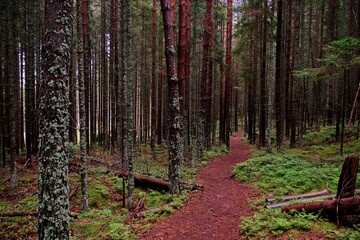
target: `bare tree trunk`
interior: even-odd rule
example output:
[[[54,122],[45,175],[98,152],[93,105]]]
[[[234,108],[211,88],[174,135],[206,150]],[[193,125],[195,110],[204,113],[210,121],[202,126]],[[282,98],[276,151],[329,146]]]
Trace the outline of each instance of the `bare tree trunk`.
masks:
[[[182,117],[180,113],[179,94],[179,88],[177,74],[176,75],[175,58],[174,35],[171,14],[171,9],[169,0],[161,0],[161,5],[163,16],[165,39],[165,51],[167,71],[168,93],[168,112],[169,116],[168,120],[169,130],[168,142],[169,164],[169,178],[171,183],[170,190],[171,193],[179,193],[179,179],[180,163],[183,157],[183,154],[181,146],[183,145],[182,128]]]
[[[230,138],[231,126],[230,112],[231,104],[231,92],[232,86],[231,82],[232,76],[231,77],[232,63],[232,23],[233,19],[232,8],[232,0],[227,0],[227,14],[226,37],[226,57],[225,64],[226,62],[225,82],[225,86],[224,115],[225,127],[224,142],[229,149],[230,145],[230,141],[229,143]]]
[[[277,148],[282,150],[283,146],[283,142],[284,118],[285,113],[284,98],[284,88],[283,77],[281,73],[281,69],[282,49],[282,34],[283,4],[283,0],[277,0],[277,13],[276,48],[276,61],[275,84],[276,87],[275,92],[276,126],[276,132]]]
[[[157,62],[156,53],[156,47],[157,41],[156,37],[157,31],[157,9],[156,4],[157,6],[157,0],[153,0],[153,5],[152,22],[153,26],[152,33],[152,63],[151,90],[151,141],[152,157],[154,161],[156,157],[155,151],[156,131],[157,113],[156,115],[157,105],[157,98],[156,100],[157,92],[157,88],[156,67],[157,69],[156,60]]]
[[[185,67],[185,91],[184,112],[184,155],[187,155],[189,150],[188,149],[190,145],[190,105],[191,100],[190,95],[190,65],[191,57],[190,59],[191,47],[191,0],[187,0],[186,22],[186,46]]]
[[[10,161],[11,175],[10,182],[13,189],[17,188],[17,179],[16,156],[16,103],[15,88],[17,76],[16,67],[17,58],[16,49],[16,33],[15,4],[16,3],[12,2],[8,4],[8,50],[8,65],[9,70],[8,74],[9,78],[8,82],[9,86],[9,122],[10,120],[9,128],[9,144]]]
[[[179,0],[179,23],[178,56],[178,62],[177,69],[179,85],[179,92],[180,110],[180,114],[183,122],[183,118],[185,110],[185,101],[188,101],[188,99],[185,99],[185,85],[186,65],[187,39],[187,4],[187,0]],[[181,145],[179,151],[184,155],[184,145]],[[184,128],[182,128],[181,134],[180,138],[184,139]],[[184,165],[183,164],[181,159],[180,166]],[[184,140],[182,140],[184,144],[186,144]],[[184,125],[184,121],[182,124]]]
[[[263,2],[263,9],[262,32],[262,43],[261,58],[260,81],[260,110],[259,123],[260,121],[259,127],[259,142],[261,147],[265,147],[266,135],[266,121],[267,117],[266,115],[267,95],[266,91],[267,87],[267,77],[266,73],[267,63],[267,20],[268,13],[267,15],[268,7],[268,2],[269,1],[265,0]]]
[[[214,6],[214,2],[215,1],[211,0],[207,2],[206,7],[206,11],[204,21],[204,27],[205,29],[203,39],[203,48],[202,69],[201,74],[200,93],[200,97],[199,118],[198,127],[199,135],[197,141],[197,145],[198,149],[199,157],[202,157],[205,147],[206,135],[207,137],[206,131],[209,131],[207,123],[207,111],[206,113],[208,100],[207,98],[208,96],[208,89],[209,85],[208,76],[208,70],[210,59],[209,61],[210,55],[210,47],[211,43],[210,43],[212,35],[212,19]]]
[[[46,1],[45,6],[45,36],[43,40],[42,57],[43,55],[42,69],[43,71],[42,94],[40,102],[40,118],[39,165],[38,169],[39,177],[39,187],[38,194],[39,198],[38,209],[38,239],[69,239],[69,198],[68,175],[68,166],[69,160],[67,156],[69,115],[68,106],[69,104],[67,83],[69,79],[68,73],[69,69],[70,56],[71,24],[71,5],[69,0],[62,1],[57,0],[55,1]]]
[[[86,118],[85,99],[86,91],[83,72],[84,68],[84,59],[83,42],[81,38],[79,38],[78,43],[78,69],[79,103],[80,131],[80,173],[81,195],[81,207],[82,211],[87,211],[88,209],[87,181],[87,165],[86,161],[87,155],[87,149],[86,126]],[[79,35],[83,34],[83,30],[82,26],[84,25],[85,18],[83,18],[88,10],[85,0],[77,1],[77,30]]]
[[[131,7],[131,0],[124,0],[122,5],[123,25],[122,29],[123,41],[123,47],[121,50],[123,53],[123,74],[124,90],[125,102],[126,106],[125,113],[125,126],[126,132],[124,136],[124,141],[125,162],[127,167],[128,173],[128,207],[130,210],[133,209],[134,202],[133,198],[134,182],[133,164],[134,158],[133,152],[134,142],[134,133],[135,129],[134,118],[134,110],[135,104],[134,98],[135,82],[133,70],[134,70],[133,64],[132,34],[131,31],[132,24]]]

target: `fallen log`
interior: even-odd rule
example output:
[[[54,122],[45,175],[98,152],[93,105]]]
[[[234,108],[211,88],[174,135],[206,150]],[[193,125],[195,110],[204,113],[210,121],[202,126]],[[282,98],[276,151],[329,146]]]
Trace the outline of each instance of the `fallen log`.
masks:
[[[309,198],[326,195],[330,193],[329,192],[328,189],[323,189],[325,190],[321,190],[321,191],[304,194],[299,195],[287,196],[283,196],[279,198],[270,198],[266,199],[266,202],[274,202],[278,200],[285,201],[295,200],[298,199]]]
[[[37,217],[38,213],[39,212],[6,212],[4,213],[0,213],[0,218],[3,217],[17,217],[26,216]],[[78,214],[77,212],[71,212],[70,215],[70,217],[77,218]]]
[[[155,213],[160,212],[165,210],[165,207],[175,207],[175,205],[173,204],[168,204],[158,207],[142,211],[134,214],[135,219],[136,218],[140,218],[145,216],[146,214],[151,213]]]
[[[360,197],[353,197],[349,198],[345,198],[340,200],[330,200],[318,202],[312,202],[302,203],[294,205],[286,206],[281,207],[281,210],[285,212],[295,211],[299,211],[298,212],[303,210],[308,213],[312,213],[322,211],[323,213],[337,215],[344,215],[351,214],[355,212],[360,210]]]
[[[304,198],[300,200],[295,203],[291,201],[282,202],[282,203],[273,204],[265,206],[265,208],[271,209],[285,206],[289,206],[294,205],[300,203],[312,202],[316,201],[332,199],[336,197],[336,194],[329,194],[325,195],[321,195],[307,198]],[[356,189],[355,192],[355,194],[360,194],[360,189]],[[296,200],[298,199],[293,199]]]
[[[163,190],[168,191],[169,189],[170,183],[159,179],[155,179],[141,176],[134,175],[135,186],[146,188],[154,189],[159,190]],[[128,173],[126,172],[120,172],[119,175],[121,177],[128,177]]]
[[[135,186],[136,186],[144,188],[147,188],[159,190],[169,191],[170,185],[170,183],[159,179],[157,179],[141,176],[136,175],[134,176]],[[202,190],[205,188],[201,185],[196,183],[194,184],[181,182],[180,185],[182,189],[194,190],[198,189]],[[120,172],[119,175],[121,177],[128,177],[128,173],[124,172]]]
[[[26,216],[37,216],[37,212],[8,212],[6,213],[0,213],[0,217],[11,217]]]

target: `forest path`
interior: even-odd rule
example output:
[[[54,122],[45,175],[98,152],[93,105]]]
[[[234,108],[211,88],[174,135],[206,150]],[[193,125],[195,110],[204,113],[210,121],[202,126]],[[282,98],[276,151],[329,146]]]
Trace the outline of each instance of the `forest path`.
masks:
[[[166,219],[159,222],[151,229],[139,234],[140,239],[147,239],[166,240],[170,239],[203,240],[209,240],[213,239],[220,240],[224,240],[241,239],[238,226],[240,217],[249,216],[253,213],[247,203],[249,198],[254,197],[253,189],[246,184],[241,184],[232,178],[231,175],[234,165],[248,159],[250,152],[248,145],[241,138],[241,133],[237,132],[230,140],[230,150],[229,154],[216,158],[207,166],[198,173],[196,178],[198,182],[204,186],[204,191],[199,191],[191,196],[182,208]]]

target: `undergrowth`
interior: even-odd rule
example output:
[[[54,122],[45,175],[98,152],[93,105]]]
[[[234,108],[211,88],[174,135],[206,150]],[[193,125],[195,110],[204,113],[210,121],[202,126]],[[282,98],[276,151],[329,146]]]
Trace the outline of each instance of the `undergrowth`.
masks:
[[[123,183],[127,187],[127,183],[116,174],[119,169],[113,169],[108,166],[116,166],[118,159],[100,148],[92,149],[90,153],[92,158],[98,160],[93,164],[89,160],[88,171],[88,189],[89,211],[79,214],[77,218],[71,218],[71,239],[137,239],[136,233],[152,227],[154,223],[170,215],[183,205],[190,195],[189,190],[183,190],[177,195],[172,195],[166,192],[145,189],[135,188],[134,193],[134,201],[136,205],[141,198],[145,198],[144,210],[154,208],[162,208],[159,212],[150,212],[141,218],[134,218],[133,214],[126,209],[122,207],[122,201]],[[5,195],[17,197],[14,199],[0,198],[0,212],[35,212],[37,208],[37,184],[36,173],[30,168],[19,175],[19,190],[11,190],[8,183],[0,187],[0,197]],[[134,168],[136,174],[158,179],[167,180],[168,163],[167,158],[167,149],[165,145],[155,145],[156,159],[152,159],[152,153],[149,146],[139,145],[134,150],[135,161]],[[0,239],[21,239],[36,238],[37,222],[35,217],[24,216],[26,217],[0,217]],[[195,181],[195,175],[200,168],[207,164],[215,157],[227,153],[225,146],[220,146],[204,152],[204,157],[195,161],[196,166],[191,168],[189,159],[185,159],[181,173],[181,181],[192,183]],[[70,209],[72,213],[80,212],[81,204],[80,175],[73,169],[69,175],[69,190],[78,189],[70,200]],[[78,146],[71,145],[70,153],[73,162],[78,161]],[[24,196],[17,194],[21,192],[26,192]]]
[[[268,209],[264,209],[265,202],[264,199],[268,197],[279,197],[285,195],[291,195],[323,190],[327,185],[330,192],[336,193],[338,181],[341,170],[343,160],[348,155],[360,155],[360,142],[355,137],[350,135],[348,141],[344,146],[344,156],[339,156],[339,143],[335,142],[335,127],[326,127],[317,132],[310,132],[304,136],[304,146],[300,148],[288,148],[269,154],[266,151],[253,148],[252,152],[252,156],[248,161],[236,165],[233,172],[235,178],[241,182],[249,183],[259,190],[262,195],[259,200],[255,200],[250,204],[258,211],[252,216],[242,220],[239,228],[247,238],[266,238],[272,235],[278,237],[286,232],[287,236],[300,234],[303,231],[308,231],[314,229],[319,229],[327,236],[331,238],[344,239],[360,239],[359,225],[354,228],[339,228],[327,219],[322,218],[318,215],[302,213],[290,214],[281,212],[280,210]],[[360,187],[359,181],[357,181],[357,188]]]

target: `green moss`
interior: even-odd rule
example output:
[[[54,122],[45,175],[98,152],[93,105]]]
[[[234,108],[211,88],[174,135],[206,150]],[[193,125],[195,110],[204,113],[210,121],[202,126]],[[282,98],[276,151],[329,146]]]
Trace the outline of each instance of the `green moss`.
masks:
[[[33,195],[33,196],[26,198],[22,199],[24,200],[19,201],[19,207],[18,211],[36,211],[37,209],[38,201],[38,197],[37,195]]]
[[[147,208],[151,208],[163,205],[164,204],[166,204],[170,202],[172,198],[172,195],[165,193],[157,192],[159,191],[150,190],[146,197],[146,202],[145,204]]]
[[[23,178],[19,178],[19,180],[18,180],[20,184],[25,184],[30,183],[34,182],[32,181],[34,180],[28,177],[21,177]]]
[[[109,188],[105,186],[98,183],[96,183],[94,184],[89,186],[88,191],[89,203],[89,207],[93,207],[100,208],[107,206],[109,203],[110,205],[109,192]]]
[[[239,226],[242,233],[247,237],[264,237],[271,233],[275,235],[280,235],[290,230],[299,230],[304,231],[310,230],[315,222],[322,219],[317,215],[313,214],[297,213],[293,215],[288,214],[283,212],[279,209],[262,209],[251,217],[244,218]]]
[[[113,176],[109,178],[110,183],[112,183],[114,187],[117,190],[115,191],[121,192],[123,188],[123,179],[117,176]]]
[[[236,165],[234,172],[236,179],[242,182],[252,182],[255,186],[259,187],[261,191],[272,193],[277,196],[281,195],[308,192],[321,189],[325,187],[327,182],[330,184],[330,190],[335,192],[340,171],[340,166],[335,166],[317,162],[313,164],[305,160],[304,159],[304,155],[300,153],[294,154],[271,154],[253,158],[243,163]]]
[[[129,226],[122,223],[118,223],[114,222],[116,223],[110,223],[109,228],[109,233],[107,234],[103,234],[103,237],[107,238],[108,237],[111,239],[129,239],[129,240],[133,239],[137,239],[135,235],[132,232]]]
[[[319,132],[314,131],[306,134],[305,136],[304,134],[303,140],[304,146],[318,145],[329,144],[334,142],[335,140],[335,131],[336,133],[335,127],[324,127],[326,128],[322,128]]]
[[[109,172],[107,168],[105,167],[99,167],[95,168],[90,168],[89,171],[96,174],[105,174]]]

